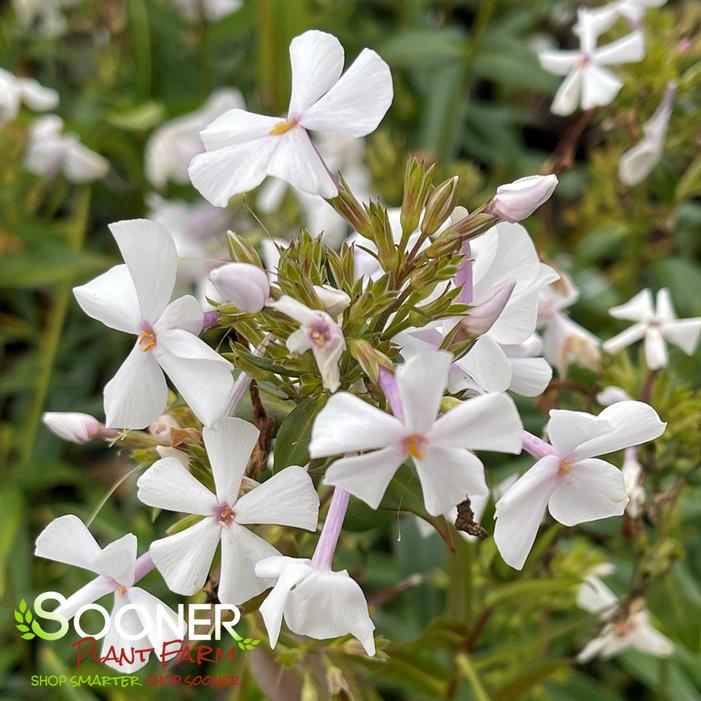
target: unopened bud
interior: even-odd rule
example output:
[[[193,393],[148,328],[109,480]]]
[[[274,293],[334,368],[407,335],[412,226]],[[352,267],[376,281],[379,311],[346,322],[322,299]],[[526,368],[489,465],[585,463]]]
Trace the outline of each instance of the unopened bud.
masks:
[[[510,222],[518,222],[524,220],[551,197],[558,183],[557,175],[552,174],[545,176],[536,175],[521,178],[509,184],[499,186],[489,208],[501,219]]]
[[[257,312],[263,309],[270,294],[270,290],[268,276],[261,268],[251,264],[238,262],[225,264],[212,270],[209,277],[216,289],[222,296],[225,301],[233,304],[243,312]]]
[[[439,258],[458,252],[464,242],[482,233],[496,222],[496,216],[490,212],[482,211],[476,211],[461,218],[446,227],[424,253],[429,258]]]
[[[369,212],[372,223],[372,239],[376,246],[378,251],[378,259],[383,270],[388,271],[392,269],[397,261],[397,247],[394,240],[393,233],[389,219],[387,210],[377,202],[371,202]]]
[[[329,665],[326,670],[326,683],[329,694],[334,697],[340,695],[342,691],[350,693],[350,689],[341,669],[333,665]]]
[[[95,418],[85,413],[73,412],[45,412],[42,417],[43,423],[57,436],[67,441],[79,444],[83,444],[100,437],[116,436],[116,432],[107,429]]]
[[[455,176],[437,186],[431,194],[426,205],[425,212],[421,224],[421,230],[424,235],[429,236],[436,232],[451,215],[456,205],[458,192],[459,180],[459,176]]]
[[[428,166],[413,155],[408,161],[405,172],[403,198],[400,217],[400,223],[402,231],[412,233],[418,228],[419,222],[427,200],[433,177],[434,165]]]
[[[171,440],[171,430],[180,428],[180,426],[173,416],[165,413],[149,425],[148,429],[150,434],[161,443],[170,444]]]
[[[625,450],[622,468],[622,474],[625,491],[629,498],[629,502],[626,506],[626,512],[633,518],[637,518],[641,516],[644,510],[646,497],[644,489],[641,484],[642,467],[637,457],[637,451],[635,447],[630,447]]]
[[[363,236],[370,239],[372,235],[372,227],[370,218],[367,211],[363,205],[356,199],[343,179],[341,179],[338,194],[335,198],[327,200],[333,207],[339,215],[349,223],[353,230],[358,232]]]
[[[470,307],[467,318],[462,322],[463,328],[469,335],[474,337],[482,335],[489,331],[501,314],[510,299],[516,285],[515,280],[506,280],[490,289],[483,301]]]
[[[336,317],[340,314],[350,305],[351,299],[346,293],[341,290],[332,287],[328,285],[315,285],[314,290],[316,294],[323,306],[325,311],[332,317]]]
[[[247,263],[258,267],[263,268],[260,258],[254,248],[242,237],[231,231],[227,231],[227,241],[231,259],[235,262]]]
[[[358,362],[365,373],[373,382],[377,383],[378,381],[380,367],[384,367],[393,373],[394,366],[387,356],[375,348],[367,341],[363,339],[348,339],[348,346],[352,357]]]

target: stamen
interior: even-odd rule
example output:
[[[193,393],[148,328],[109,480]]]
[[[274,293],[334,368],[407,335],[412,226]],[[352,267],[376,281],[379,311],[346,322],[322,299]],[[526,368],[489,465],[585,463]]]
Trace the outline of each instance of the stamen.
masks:
[[[117,589],[116,592],[120,598],[124,596],[126,593],[126,588],[124,585],[120,585]]]
[[[425,452],[426,440],[423,436],[417,434],[413,434],[404,439],[406,449],[410,456],[417,459],[423,458]]]
[[[269,131],[269,135],[280,135],[284,134],[295,127],[297,123],[292,120],[286,120],[278,123]]]
[[[331,334],[328,327],[324,324],[321,324],[312,328],[310,333],[310,337],[312,341],[316,346],[321,348],[325,346],[327,342],[331,339]]]
[[[147,352],[156,346],[157,338],[156,340],[156,335],[153,331],[149,329],[144,329],[141,333],[138,338],[138,342],[143,352]]]
[[[231,505],[224,504],[217,507],[215,511],[215,517],[221,527],[227,528],[235,521],[235,512]]]
[[[571,466],[571,462],[568,460],[562,460],[559,467],[558,474],[562,476],[567,475],[570,471]]]

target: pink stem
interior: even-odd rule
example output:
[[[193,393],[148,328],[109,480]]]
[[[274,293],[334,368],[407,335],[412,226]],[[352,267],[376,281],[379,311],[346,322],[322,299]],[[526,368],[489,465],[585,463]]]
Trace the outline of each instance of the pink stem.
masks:
[[[471,304],[473,300],[473,263],[470,242],[465,240],[461,248],[462,261],[455,277],[455,282],[456,286],[461,288],[457,298],[457,302],[465,304]]]
[[[134,574],[134,582],[138,581],[151,571],[153,570],[155,566],[150,555],[147,551],[136,560]]]
[[[331,565],[349,503],[349,492],[337,486],[333,493],[328,513],[318,542],[312,558],[312,565],[318,569],[331,569]]]
[[[393,414],[400,422],[404,423],[404,415],[403,408],[398,388],[394,374],[385,368],[380,366],[378,373],[378,383],[386,397]]]
[[[540,459],[549,455],[555,455],[557,454],[555,450],[551,445],[532,434],[524,430],[522,434],[522,443],[523,449],[535,458]]]

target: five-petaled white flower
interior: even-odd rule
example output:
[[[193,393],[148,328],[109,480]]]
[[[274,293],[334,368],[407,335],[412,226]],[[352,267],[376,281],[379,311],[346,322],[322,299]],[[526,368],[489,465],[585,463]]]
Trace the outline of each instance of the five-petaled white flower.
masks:
[[[581,608],[600,617],[606,624],[599,634],[586,645],[577,656],[577,662],[584,663],[598,656],[607,659],[629,648],[634,648],[644,653],[658,657],[668,657],[674,653],[674,645],[672,641],[653,627],[642,599],[633,600],[625,616],[618,615],[619,599],[596,574],[592,573],[586,577],[578,592],[577,605]],[[596,568],[608,573],[612,568],[604,566]]]
[[[256,567],[256,574],[267,580],[278,580],[259,609],[267,629],[271,648],[276,646],[283,618],[290,630],[297,634],[319,639],[339,637],[350,633],[360,641],[368,655],[375,655],[375,646],[373,636],[374,625],[369,617],[367,603],[360,587],[345,571],[334,571],[326,567],[316,567],[311,560],[278,556],[259,561]]]
[[[295,466],[284,469],[251,491],[239,497],[245,469],[259,436],[258,428],[240,418],[225,417],[202,431],[214,478],[215,494],[200,482],[175,458],[165,458],[156,462],[138,479],[138,498],[147,505],[178,512],[203,516],[199,522],[173,535],[154,541],[150,548],[150,556],[171,590],[182,595],[193,595],[204,585],[218,545],[221,540],[222,549],[218,596],[223,603],[241,604],[264,590],[272,583],[255,575],[254,566],[260,559],[280,555],[275,548],[245,526],[253,524],[276,524],[314,531],[317,523],[319,500],[310,477],[303,468]]]
[[[43,86],[33,79],[17,77],[4,69],[0,68],[0,125],[13,120],[17,115],[22,103],[34,111],[48,111],[56,108],[59,101],[59,95],[55,90]]]
[[[393,93],[391,76],[388,65],[372,50],[364,49],[343,76],[344,51],[337,37],[313,29],[293,39],[290,46],[292,70],[292,93],[287,117],[270,117],[235,109],[223,114],[200,134],[207,152],[193,158],[189,171],[193,185],[214,205],[226,206],[230,197],[254,189],[269,175],[286,181],[300,190],[325,197],[335,197],[338,191],[334,179],[310,139],[307,131],[333,132],[355,137],[367,135],[377,127],[390,105]]]
[[[334,393],[340,385],[339,360],[346,346],[342,330],[334,321],[327,312],[311,309],[289,296],[283,295],[280,299],[267,305],[293,319],[301,324],[301,328],[291,334],[288,338],[286,344],[288,349],[291,353],[300,354],[311,349],[322,377],[323,387]]]
[[[673,308],[669,289],[663,288],[657,292],[656,308],[653,304],[652,292],[648,289],[643,290],[625,304],[613,308],[608,312],[615,318],[637,322],[619,334],[603,343],[604,350],[610,353],[615,353],[627,346],[644,338],[645,357],[649,369],[655,370],[667,365],[668,361],[667,342],[674,344],[690,355],[695,351],[701,332],[701,317],[685,319],[677,319]]]
[[[82,607],[114,592],[114,605],[110,615],[109,626],[103,639],[101,657],[106,657],[106,664],[123,673],[131,673],[143,667],[148,661],[150,653],[135,654],[134,650],[147,650],[151,648],[159,655],[165,642],[185,635],[185,623],[164,603],[134,583],[153,568],[149,555],[143,555],[137,559],[137,537],[130,533],[101,549],[83,522],[75,515],[65,515],[49,523],[36,540],[35,555],[41,557],[82,568],[95,573],[97,577],[71,595],[53,612],[71,619]]]
[[[553,113],[564,116],[573,113],[579,103],[584,111],[608,104],[617,96],[623,84],[621,80],[604,66],[640,61],[644,55],[644,41],[641,31],[635,31],[618,40],[597,49],[596,42],[597,38],[595,30],[587,15],[579,10],[579,30],[580,50],[546,51],[539,53],[540,64],[548,71],[557,75],[567,75],[556,94],[551,109]]]
[[[203,325],[203,311],[193,296],[183,296],[169,303],[175,283],[177,265],[175,245],[169,233],[161,226],[147,220],[128,220],[109,225],[126,264],[116,266],[83,286],[74,288],[75,297],[85,313],[114,329],[136,335],[138,339],[131,352],[112,380],[104,388],[104,401],[107,427],[143,428],[162,414],[167,402],[166,373],[189,406],[205,424],[213,422],[223,415],[233,384],[230,364],[197,336]]]
[[[562,410],[551,410],[547,432],[552,445],[537,440],[538,448],[533,452],[540,458],[502,497],[496,505],[494,538],[503,559],[514,568],[521,569],[534,542],[546,508],[555,520],[567,526],[623,514],[628,500],[621,471],[613,465],[597,457],[654,439],[662,434],[666,425],[649,405],[635,401],[623,401],[608,407],[597,416],[581,412]]]
[[[522,425],[513,401],[506,394],[488,394],[470,399],[439,418],[440,404],[446,388],[452,357],[451,353],[431,351],[417,354],[396,369],[396,381],[402,416],[392,416],[346,392],[332,396],[314,422],[309,450],[313,458],[358,451],[370,451],[336,460],[326,472],[324,483],[342,487],[371,506],[377,508],[392,478],[402,463],[411,456],[416,467],[423,491],[427,511],[433,515],[443,514],[468,496],[487,494],[482,462],[469,450],[489,450],[512,453],[520,453]]]
[[[626,19],[631,29],[639,29],[646,10],[652,7],[662,7],[668,0],[613,0],[615,1],[600,7],[584,8],[580,11],[585,14],[588,22],[596,36],[600,35],[609,30],[619,18]],[[579,23],[574,26],[575,34],[580,32]]]
[[[35,175],[48,179],[55,177],[61,172],[70,182],[83,183],[105,178],[109,170],[109,162],[102,156],[83,145],[75,134],[63,134],[63,120],[55,115],[48,115],[35,121],[30,129],[28,146],[25,161],[26,168]]]

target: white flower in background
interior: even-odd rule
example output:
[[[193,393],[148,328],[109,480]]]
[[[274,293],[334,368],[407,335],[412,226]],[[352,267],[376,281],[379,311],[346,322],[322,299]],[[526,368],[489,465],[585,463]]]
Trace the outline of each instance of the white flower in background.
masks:
[[[637,451],[635,447],[625,449],[622,471],[624,482],[624,487],[629,498],[629,501],[626,507],[626,512],[633,518],[639,518],[643,513],[646,500],[646,493],[641,483],[642,467],[637,456]]]
[[[287,117],[270,117],[233,109],[214,121],[200,134],[207,152],[195,157],[190,166],[189,172],[193,184],[213,205],[226,206],[231,197],[255,188],[268,176],[277,177],[306,192],[325,197],[336,197],[337,185],[310,139],[306,130],[337,133],[354,137],[364,136],[375,130],[389,108],[393,93],[391,75],[387,65],[373,50],[365,49],[343,75],[344,51],[337,38],[327,33],[311,30],[293,39],[290,46],[292,70],[292,93]]]
[[[511,370],[511,378],[509,389],[517,394],[534,397],[542,394],[549,384],[552,377],[552,369],[543,355],[543,344],[541,338],[535,334],[519,344],[506,344],[501,346],[502,351],[506,354]]]
[[[447,385],[452,355],[444,352],[418,353],[396,369],[396,380],[403,416],[392,416],[346,392],[332,396],[315,420],[309,450],[313,458],[360,451],[370,451],[336,460],[327,470],[324,480],[326,484],[342,487],[372,507],[377,508],[392,478],[403,462],[411,457],[416,467],[422,487],[427,511],[433,515],[442,514],[466,498],[487,493],[483,464],[470,450],[489,450],[519,454],[521,447],[521,421],[512,400],[505,394],[490,394],[470,399],[439,418],[440,403]]]
[[[143,654],[143,662],[131,649],[144,650],[152,647],[157,655],[162,651],[165,642],[185,637],[185,623],[164,603],[134,583],[153,568],[148,554],[137,559],[137,540],[135,535],[128,534],[103,548],[99,546],[85,525],[75,515],[66,515],[53,520],[37,538],[34,555],[84,569],[99,575],[69,597],[53,612],[71,619],[82,606],[92,603],[109,594],[114,594],[114,603],[110,616],[109,627],[103,640],[101,656],[124,661],[122,665],[112,659],[105,663],[123,673],[131,673],[143,667],[148,661],[150,653]],[[130,638],[123,637],[118,628],[121,624],[121,632],[128,632]]]
[[[619,163],[619,177],[621,181],[630,186],[636,185],[644,180],[661,160],[672,111],[673,102],[677,87],[676,81],[670,81],[667,85],[662,102],[648,122],[643,125],[644,137],[632,148],[624,153]]]
[[[511,183],[499,186],[488,208],[501,219],[508,222],[519,222],[530,216],[551,197],[558,183],[557,175],[551,174],[546,176],[536,175],[521,178]]]
[[[278,551],[246,526],[257,524],[275,524],[314,531],[317,523],[319,500],[310,477],[303,468],[295,466],[285,468],[251,491],[239,497],[246,466],[258,440],[259,432],[255,426],[238,418],[227,417],[203,429],[203,438],[212,469],[215,486],[214,494],[193,476],[176,458],[166,458],[158,461],[138,479],[138,498],[149,506],[204,517],[194,525],[172,535],[155,541],[150,545],[150,554],[155,565],[172,591],[187,596],[195,594],[205,583],[218,545],[221,540],[221,564],[218,592],[219,601],[231,604],[243,603],[269,587],[271,583],[255,576],[254,567],[260,559],[279,555]]]
[[[676,318],[669,290],[664,288],[658,291],[655,308],[651,291],[647,289],[643,290],[625,304],[612,308],[609,312],[614,318],[632,321],[636,323],[616,336],[604,342],[603,347],[606,352],[615,353],[644,338],[646,362],[650,370],[655,370],[667,365],[668,361],[667,342],[671,343],[679,347],[688,355],[694,354],[701,332],[701,317],[680,320]]]
[[[57,436],[67,441],[75,443],[82,444],[101,437],[115,437],[117,433],[107,428],[94,417],[85,413],[73,412],[45,412],[42,417],[42,422]]]
[[[20,28],[24,31],[30,31],[36,23],[36,30],[41,34],[50,38],[58,37],[66,31],[68,24],[62,11],[78,4],[76,0],[14,0],[13,5]]]
[[[145,170],[148,180],[159,190],[164,189],[168,182],[183,184],[189,183],[188,167],[193,157],[203,152],[204,148],[199,133],[212,121],[232,109],[245,109],[245,103],[239,90],[219,89],[212,94],[200,109],[169,121],[154,131],[147,142],[145,152]]]
[[[350,633],[360,641],[368,655],[375,655],[375,646],[373,636],[374,625],[369,617],[367,603],[360,587],[345,571],[333,571],[329,568],[317,568],[311,560],[279,556],[260,560],[256,566],[256,574],[267,581],[277,581],[259,609],[265,623],[271,647],[276,646],[283,618],[292,632],[318,639],[336,638]]]
[[[578,300],[579,293],[568,276],[559,270],[560,279],[553,284],[541,288],[538,301],[538,325],[544,327],[543,338],[543,355],[550,364],[557,369],[561,377],[566,377],[568,367],[572,362],[595,371],[599,371],[601,358],[599,347],[599,339],[569,317],[564,311]]]
[[[218,293],[221,300],[233,304],[243,312],[258,312],[263,309],[270,295],[270,285],[267,273],[256,265],[246,263],[232,262],[215,268],[210,274],[209,278]]]
[[[623,514],[628,500],[621,471],[613,465],[596,457],[607,454],[657,438],[666,427],[652,407],[641,402],[618,402],[606,408],[597,417],[580,411],[551,410],[547,432],[552,445],[544,444],[545,448],[538,460],[504,495],[496,505],[495,541],[504,560],[514,568],[521,569],[534,542],[546,508],[555,520],[567,526]]]
[[[214,22],[238,10],[243,5],[243,0],[173,0],[174,5],[184,18],[193,23],[203,17],[208,22]]]
[[[107,427],[143,428],[160,416],[166,405],[168,392],[165,375],[169,377],[188,405],[206,425],[223,415],[233,384],[231,365],[197,336],[203,325],[203,311],[193,296],[181,297],[169,303],[175,283],[177,266],[175,245],[168,231],[159,225],[144,219],[118,222],[109,226],[126,264],[114,267],[85,285],[74,288],[75,297],[85,313],[111,328],[138,336],[133,349],[114,377],[104,388],[104,401]]]
[[[538,55],[543,68],[556,75],[567,75],[556,94],[551,108],[552,112],[559,115],[566,116],[573,113],[579,104],[585,110],[609,104],[617,95],[623,84],[621,80],[604,66],[640,61],[644,55],[644,41],[642,32],[636,31],[616,41],[601,47],[596,46],[596,33],[586,14],[579,10],[580,50],[544,51]]]
[[[577,656],[577,662],[584,663],[598,656],[608,659],[631,647],[644,653],[658,657],[668,657],[674,653],[674,645],[671,640],[654,628],[650,621],[649,615],[641,599],[633,601],[624,617],[618,614],[619,600],[596,574],[588,574],[578,592],[577,603],[580,608],[598,616],[606,624],[598,636],[591,640]]]
[[[596,395],[597,402],[603,406],[608,406],[618,402],[631,400],[632,398],[626,391],[619,387],[615,386],[606,387]]]
[[[312,351],[322,378],[323,386],[331,392],[335,392],[340,384],[339,361],[346,345],[342,330],[326,312],[309,308],[287,295],[283,295],[280,299],[274,302],[269,302],[268,306],[300,323],[302,327],[291,334],[286,341],[286,345],[290,353],[301,354],[308,350]]]
[[[170,445],[171,439],[171,432],[174,428],[175,430],[182,428],[175,418],[170,414],[164,414],[151,423],[148,428],[149,432],[155,439],[164,444]]]
[[[631,29],[639,29],[647,9],[654,7],[660,7],[666,4],[667,0],[617,0],[601,7],[581,9],[581,12],[586,15],[586,20],[597,37],[610,29],[619,18],[626,19]],[[578,22],[574,28],[575,33],[579,34],[580,26]]]
[[[76,183],[84,183],[104,178],[109,171],[109,162],[99,154],[89,149],[81,143],[76,135],[63,133],[63,121],[57,115],[48,115],[35,121],[30,129],[27,150],[25,158],[25,167],[34,174],[45,179],[51,179],[62,173],[70,181]]]
[[[55,90],[42,86],[35,79],[17,77],[4,69],[0,68],[0,126],[14,119],[17,115],[22,104],[34,111],[47,111],[57,108],[59,101],[59,95]]]

